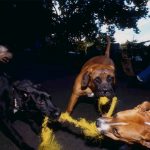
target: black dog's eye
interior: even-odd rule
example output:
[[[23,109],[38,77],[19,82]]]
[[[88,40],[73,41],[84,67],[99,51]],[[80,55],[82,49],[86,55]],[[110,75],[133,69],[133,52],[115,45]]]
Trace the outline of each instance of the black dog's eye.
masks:
[[[111,83],[112,81],[113,83],[114,77],[110,76],[107,76],[107,82]]]
[[[28,97],[28,94],[24,92],[24,94],[23,92],[24,97]]]
[[[45,95],[44,94],[40,94],[40,98],[43,99],[45,99]]]
[[[23,91],[20,91],[20,94],[23,99],[27,99],[28,97],[28,93]]]

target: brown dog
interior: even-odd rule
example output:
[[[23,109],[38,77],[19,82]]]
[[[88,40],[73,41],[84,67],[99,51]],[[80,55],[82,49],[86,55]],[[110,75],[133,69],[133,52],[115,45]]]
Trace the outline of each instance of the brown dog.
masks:
[[[96,123],[98,130],[103,134],[115,140],[119,140],[124,141],[130,144],[134,143],[138,143],[149,148],[150,148],[150,102],[145,101],[140,105],[139,105],[133,109],[122,111],[117,113],[114,117],[110,118],[99,118]]]
[[[74,84],[72,94],[66,111],[69,113],[71,113],[79,97],[85,95],[92,97],[92,96],[99,97],[104,97],[104,96],[111,100],[114,95],[113,85],[115,84],[115,69],[113,61],[109,58],[110,44],[110,39],[107,35],[107,45],[105,53],[105,55],[101,56],[97,56],[92,58],[85,63],[82,68],[81,71],[77,77]]]

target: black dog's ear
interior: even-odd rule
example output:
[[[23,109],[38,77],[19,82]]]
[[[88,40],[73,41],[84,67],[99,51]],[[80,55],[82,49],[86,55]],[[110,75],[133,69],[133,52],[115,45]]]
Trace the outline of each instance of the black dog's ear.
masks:
[[[84,73],[82,78],[81,85],[81,89],[84,90],[87,88],[90,80],[90,77],[89,72],[85,72],[87,73]]]

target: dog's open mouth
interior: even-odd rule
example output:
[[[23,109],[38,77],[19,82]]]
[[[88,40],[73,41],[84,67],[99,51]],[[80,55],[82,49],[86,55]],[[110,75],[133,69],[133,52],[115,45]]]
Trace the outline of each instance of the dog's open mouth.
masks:
[[[105,86],[105,88],[101,86],[97,87],[99,88],[96,88],[94,92],[95,96],[99,98],[100,97],[108,97],[106,98],[111,99],[115,96],[115,92],[112,86],[109,86],[107,89]]]
[[[99,98],[100,97],[107,97],[108,99],[112,99],[114,97],[114,93],[110,91],[97,91],[99,92],[95,92],[95,96]]]

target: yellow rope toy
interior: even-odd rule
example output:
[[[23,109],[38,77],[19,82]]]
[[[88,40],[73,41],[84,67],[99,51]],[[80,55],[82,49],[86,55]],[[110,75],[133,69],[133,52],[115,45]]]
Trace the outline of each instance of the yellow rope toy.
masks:
[[[95,138],[99,140],[103,138],[102,137],[99,132],[98,132],[96,127],[95,122],[89,122],[83,118],[81,118],[78,120],[77,120],[73,118],[66,112],[67,113],[62,113],[60,117],[60,120],[64,122],[68,122],[72,124],[76,127],[81,128],[82,131],[85,136],[88,137]],[[59,145],[55,138],[55,137],[52,130],[51,129],[47,127],[48,120],[48,116],[47,118],[46,116],[42,125],[41,140],[41,144],[39,146],[38,150],[60,150],[62,149],[61,145]],[[106,117],[111,117],[116,106],[118,99],[117,101],[117,97],[114,97],[112,101],[111,106],[107,114],[106,113]],[[107,97],[100,97],[98,100],[98,108],[100,112],[101,110],[101,106],[107,104],[109,101]]]
[[[56,139],[54,134],[53,133],[52,128],[51,130],[48,126],[47,128],[48,118],[49,117],[45,117],[43,122],[42,125],[41,137],[40,135],[41,139],[41,142],[38,148],[38,150],[61,150],[61,145],[59,145]]]
[[[66,112],[67,113],[62,113],[60,117],[60,120],[64,122],[64,121],[68,122],[72,124],[76,127],[81,128],[82,131],[85,136],[88,137],[95,138],[99,140],[103,138],[102,137],[99,132],[98,132],[96,127],[95,122],[89,122],[83,118],[81,118],[78,120],[74,119]],[[59,145],[55,138],[55,137],[52,130],[47,127],[48,119],[48,117],[45,117],[44,121],[42,125],[41,140],[41,144],[39,146],[38,150],[60,150],[62,149],[61,145]]]
[[[111,105],[108,112],[107,111],[106,117],[111,117],[113,113],[118,101],[117,97],[113,97]],[[110,100],[106,97],[100,97],[98,100],[98,110],[101,112],[102,111],[101,108],[102,105],[106,105],[109,101]]]
[[[81,118],[78,120],[74,119],[66,112],[67,113],[62,113],[60,117],[60,120],[65,121],[66,121],[72,124],[76,127],[81,128],[82,131],[85,136],[88,137],[99,139],[103,138],[102,137],[98,131],[96,127],[95,122],[89,122],[83,118]]]

